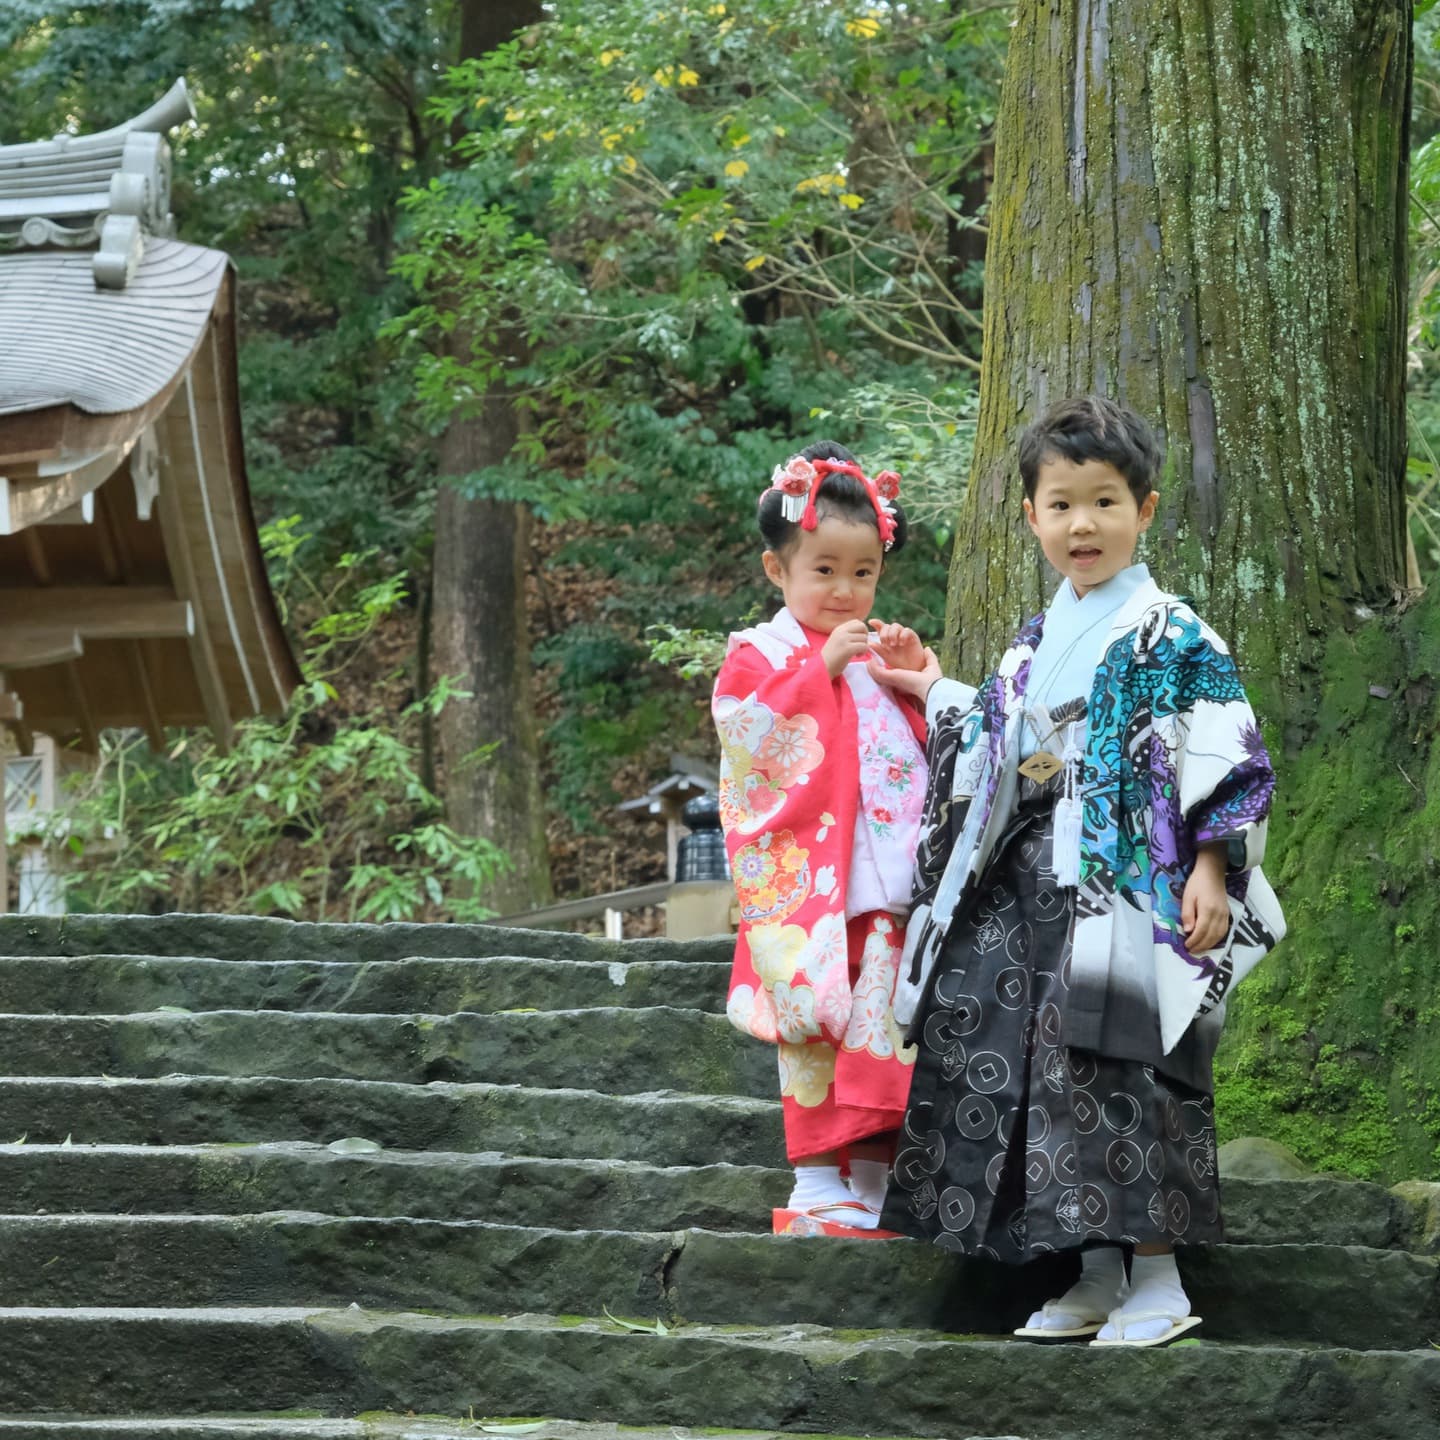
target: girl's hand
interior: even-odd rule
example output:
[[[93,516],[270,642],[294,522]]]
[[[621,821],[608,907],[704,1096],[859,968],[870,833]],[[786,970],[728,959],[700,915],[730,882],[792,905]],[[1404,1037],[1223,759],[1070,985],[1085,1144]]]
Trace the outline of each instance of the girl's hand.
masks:
[[[869,633],[865,621],[856,619],[844,622],[831,632],[821,652],[823,660],[832,679],[838,678],[851,661],[869,652]]]
[[[917,671],[924,667],[925,648],[916,632],[902,625],[871,619],[869,623],[876,633],[870,637],[871,653],[893,668]]]
[[[922,647],[923,662],[920,668],[914,669],[888,668],[873,656],[867,661],[867,670],[873,679],[895,690],[911,696],[923,706],[931,686],[937,680],[943,678],[943,673],[935,653],[927,647]]]
[[[1232,921],[1224,883],[1226,860],[1226,846],[1219,844],[1203,846],[1197,853],[1193,870],[1183,892],[1181,917],[1188,948],[1193,955],[1215,948],[1225,939]]]

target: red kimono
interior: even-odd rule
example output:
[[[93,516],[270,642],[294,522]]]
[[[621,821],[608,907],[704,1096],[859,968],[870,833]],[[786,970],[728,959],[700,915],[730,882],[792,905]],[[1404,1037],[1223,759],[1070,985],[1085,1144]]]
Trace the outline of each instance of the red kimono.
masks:
[[[872,680],[859,660],[832,680],[820,654],[826,637],[804,628],[783,608],[772,622],[732,636],[711,705],[721,742],[720,809],[741,915],[727,1014],[737,1028],[777,1045],[788,1154],[792,1161],[840,1150],[851,1142],[897,1128],[903,1115],[915,1051],[903,1047],[892,1004],[926,784],[924,719],[915,708]]]

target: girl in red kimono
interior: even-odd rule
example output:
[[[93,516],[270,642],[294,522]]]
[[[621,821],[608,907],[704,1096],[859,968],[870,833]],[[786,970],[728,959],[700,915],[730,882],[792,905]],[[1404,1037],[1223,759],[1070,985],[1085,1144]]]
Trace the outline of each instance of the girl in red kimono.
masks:
[[[918,709],[872,678],[866,660],[919,670],[925,653],[914,631],[869,619],[887,552],[899,551],[907,533],[893,471],[869,479],[844,447],[820,441],[777,468],[758,506],[765,572],[786,602],[771,621],[732,635],[711,704],[722,746],[719,803],[741,916],[727,1012],[736,1028],[777,1045],[787,1153],[796,1170],[795,1189],[774,1228],[809,1233],[873,1232],[884,1196],[894,1135],[905,1109],[915,1051],[905,1046],[891,1008],[926,786],[924,721]]]

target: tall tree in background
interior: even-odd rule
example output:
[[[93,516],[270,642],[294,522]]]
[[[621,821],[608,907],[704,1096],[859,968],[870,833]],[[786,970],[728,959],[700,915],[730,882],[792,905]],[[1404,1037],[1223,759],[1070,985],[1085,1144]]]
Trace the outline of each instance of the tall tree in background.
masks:
[[[529,513],[523,506],[502,498],[470,498],[458,482],[472,474],[505,464],[521,435],[522,417],[511,392],[512,371],[522,365],[522,344],[513,315],[499,335],[485,338],[497,353],[495,369],[481,399],[457,411],[445,428],[438,457],[442,480],[436,504],[432,594],[431,654],[435,670],[454,679],[473,698],[447,707],[439,726],[447,817],[459,833],[485,837],[508,853],[511,866],[488,884],[481,899],[502,914],[544,903],[551,893],[525,589],[529,552]],[[460,60],[478,59],[544,18],[540,0],[465,0],[461,12]],[[472,334],[463,323],[448,332],[446,354],[463,365],[471,358]]]
[[[1237,649],[1283,772],[1271,854],[1293,928],[1288,944],[1237,997],[1220,1108],[1222,1125],[1282,1136],[1318,1162],[1416,1173],[1440,1137],[1440,1115],[1415,1113],[1414,1093],[1440,1076],[1440,1050],[1409,1038],[1412,1019],[1434,1001],[1434,982],[1411,966],[1411,952],[1436,936],[1431,855],[1440,772],[1432,758],[1434,646],[1422,610],[1396,620],[1406,603],[1405,364],[1410,5],[1402,0],[1337,0],[1315,7],[1274,0],[1211,0],[1181,8],[1158,0],[1021,0],[1012,37],[999,124],[985,308],[985,357],[974,466],[954,556],[947,626],[950,656],[967,675],[981,671],[1054,586],[1024,525],[1013,449],[1018,430],[1050,401],[1074,392],[1108,392],[1159,422],[1168,454],[1149,555],[1164,584],[1187,593]]]
[[[1013,459],[1017,431],[1052,399],[1095,389],[1129,403],[1162,427],[1168,456],[1151,557],[1239,647],[1252,672],[1284,679],[1286,720],[1308,720],[1323,640],[1355,605],[1392,607],[1405,589],[1405,367],[1409,6],[1399,0],[1342,0],[1313,11],[1281,1],[1217,0],[1178,10],[1151,0],[1024,2],[1012,38],[1001,116],[989,255],[986,360],[973,478],[954,564],[949,623],[968,669],[986,662],[1046,591],[1042,562],[1023,522]]]

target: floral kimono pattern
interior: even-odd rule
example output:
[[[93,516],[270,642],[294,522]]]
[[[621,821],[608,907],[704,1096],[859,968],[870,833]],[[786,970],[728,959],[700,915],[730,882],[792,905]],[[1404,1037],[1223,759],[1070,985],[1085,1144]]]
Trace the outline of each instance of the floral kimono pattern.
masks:
[[[731,637],[730,651],[716,683],[712,709],[721,743],[720,809],[741,917],[727,1011],[735,1027],[777,1046],[790,1158],[822,1153],[899,1124],[914,1052],[906,1049],[891,1006],[925,791],[924,724],[917,711],[899,703],[855,664],[840,681],[831,678],[820,654],[824,636],[811,635],[784,609],[770,623]]]
[[[1275,776],[1229,650],[1186,603],[1146,581],[1113,619],[1092,687],[1079,786],[1082,819],[1066,1030],[1071,1046],[1149,1064],[1190,1084],[1209,1088],[1209,1064],[1223,1019],[1225,994],[1285,935],[1283,914],[1260,868]],[[1024,625],[994,674],[977,690],[948,680],[935,683],[927,700],[931,768],[924,833],[918,849],[914,910],[895,1004],[903,1022],[911,1021],[952,918],[969,900],[1013,809],[1026,680],[1045,620],[1041,614]],[[1218,949],[1196,955],[1186,948],[1180,917],[1183,893],[1199,845],[1224,841],[1228,846],[1231,930]]]

